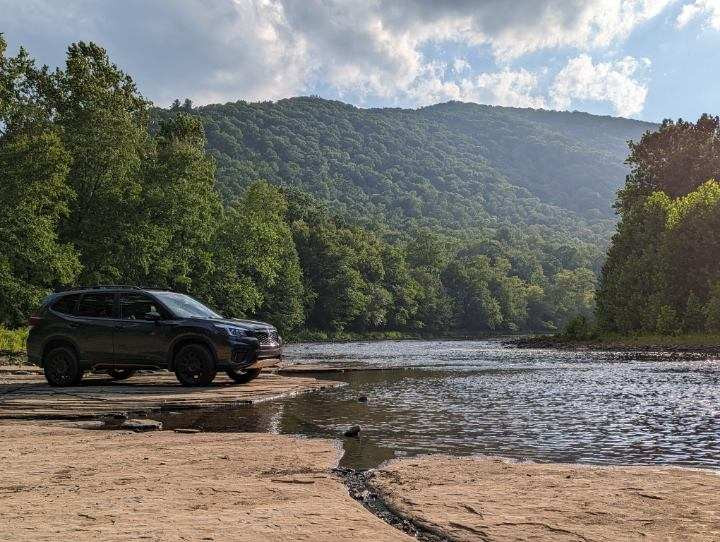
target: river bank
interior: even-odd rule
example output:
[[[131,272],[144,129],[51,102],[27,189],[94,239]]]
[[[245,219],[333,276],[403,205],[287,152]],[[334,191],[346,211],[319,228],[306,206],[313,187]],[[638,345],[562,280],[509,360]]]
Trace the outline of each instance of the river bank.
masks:
[[[88,431],[52,425],[6,423],[0,426],[0,455],[4,471],[0,489],[0,540],[226,540],[359,540],[402,541],[411,539],[370,513],[350,497],[344,484],[331,473],[341,453],[335,441],[263,434],[200,433],[186,434],[166,431],[147,434],[118,431]]]
[[[720,357],[720,335],[710,334],[670,335],[647,335],[625,336],[609,334],[590,339],[578,339],[562,335],[548,335],[521,337],[503,340],[503,345],[514,348],[531,349],[552,349],[584,352],[588,351],[643,353],[674,359],[709,357]]]
[[[183,390],[168,373],[139,375],[121,384],[93,374],[83,386],[48,395],[40,374],[27,368],[7,369],[5,406],[11,409],[39,400],[47,411],[57,406],[115,411],[103,402],[106,391],[117,400],[155,398],[162,407],[150,416],[163,423],[163,431],[147,434],[134,433],[103,422],[0,420],[0,461],[13,476],[0,482],[0,510],[11,510],[14,515],[0,513],[0,539],[138,539],[144,536],[166,539],[318,539],[410,540],[393,524],[430,542],[441,539],[476,540],[578,540],[627,539],[621,531],[649,539],[709,540],[718,538],[715,495],[720,495],[717,472],[720,467],[720,418],[715,407],[720,399],[720,362],[623,359],[608,353],[505,348],[497,341],[389,341],[377,343],[309,344],[288,346],[287,361],[298,365],[297,376],[267,374],[242,387],[222,380],[208,390]],[[193,407],[224,398],[224,410],[175,408],[186,391]],[[343,436],[351,425],[360,425],[359,435]],[[514,458],[495,464],[484,464],[488,457]]]
[[[639,467],[601,467],[567,464],[514,462],[498,458],[464,458],[435,456],[395,461],[376,471],[369,481],[370,486],[391,511],[415,524],[424,531],[453,541],[527,541],[658,540],[712,541],[720,539],[720,476],[715,472],[699,469]]]
[[[89,431],[50,423],[5,423],[0,426],[0,456],[3,462],[3,479],[0,489],[0,540],[140,540],[353,540],[408,541],[412,538],[379,518],[351,497],[343,478],[333,472],[341,454],[337,441],[267,434]],[[366,489],[353,492],[359,500],[378,499],[402,526],[415,526],[421,540],[496,541],[517,540],[562,541],[662,539],[717,540],[720,533],[720,476],[700,469],[636,467],[604,467],[514,462],[493,458],[459,458],[435,456],[394,461],[369,474]]]

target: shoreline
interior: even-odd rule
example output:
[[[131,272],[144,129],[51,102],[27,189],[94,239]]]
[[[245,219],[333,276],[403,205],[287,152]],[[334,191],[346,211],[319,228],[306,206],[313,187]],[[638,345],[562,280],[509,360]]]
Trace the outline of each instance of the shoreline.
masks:
[[[105,539],[110,540],[164,539],[261,540],[284,539],[410,541],[434,542],[447,539],[467,541],[514,540],[668,539],[715,540],[720,535],[720,472],[699,468],[667,466],[617,466],[526,462],[497,457],[430,455],[395,459],[367,471],[338,468],[342,453],[342,440],[272,433],[169,430],[146,433],[67,421],[0,419],[0,452],[5,474],[0,490],[1,540]],[[298,388],[321,389],[312,378],[268,375],[257,379],[257,388],[218,384],[218,390],[244,390],[258,395],[257,399],[279,399],[278,384],[301,394]],[[77,391],[133,387],[106,385],[99,381],[50,397],[53,402],[78,399]],[[14,395],[18,382],[39,390],[40,375],[2,376]],[[171,386],[160,382],[150,384],[139,381],[137,387],[150,388],[156,398]]]
[[[321,540],[433,541],[450,539],[459,541],[645,539],[716,540],[720,535],[720,473],[703,469],[666,466],[609,466],[524,462],[495,457],[434,455],[392,460],[373,470],[361,472],[336,468],[342,453],[337,440],[262,433],[210,433],[91,431],[52,423],[2,421],[0,425],[0,455],[3,459],[4,476],[0,494],[3,527],[0,539],[15,540],[97,539],[114,540],[162,539],[253,540],[302,539]]]
[[[703,359],[709,356],[720,357],[720,343],[704,342],[684,342],[671,337],[658,337],[654,336],[644,337],[609,338],[597,340],[576,340],[558,336],[534,336],[506,340],[502,341],[503,346],[510,348],[527,349],[552,349],[582,352],[586,351],[620,353],[644,354],[652,359]]]

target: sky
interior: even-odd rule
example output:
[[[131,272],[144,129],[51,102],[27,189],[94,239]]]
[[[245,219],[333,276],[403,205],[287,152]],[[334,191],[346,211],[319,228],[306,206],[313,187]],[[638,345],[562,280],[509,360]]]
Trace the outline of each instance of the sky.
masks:
[[[141,93],[160,106],[188,97],[196,104],[272,100],[301,95],[317,95],[366,107],[417,107],[453,100],[509,106],[581,111],[653,121],[680,117],[694,121],[702,112],[720,114],[720,0],[122,0],[0,0],[0,27],[12,55],[23,45],[40,64],[63,65],[66,46],[75,41],[93,41],[105,47],[114,63],[134,78]]]

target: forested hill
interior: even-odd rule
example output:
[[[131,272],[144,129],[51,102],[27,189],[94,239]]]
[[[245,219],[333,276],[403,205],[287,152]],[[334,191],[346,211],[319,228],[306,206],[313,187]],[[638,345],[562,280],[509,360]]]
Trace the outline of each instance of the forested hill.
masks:
[[[218,162],[217,179],[221,193],[227,201],[234,199],[250,183],[258,179],[306,191],[329,203],[333,210],[359,221],[383,223],[396,228],[416,224],[447,229],[461,229],[478,226],[486,228],[505,224],[536,225],[540,229],[592,241],[605,241],[615,224],[611,205],[626,173],[627,141],[657,127],[652,124],[632,120],[575,113],[498,107],[452,102],[419,109],[362,109],[336,101],[306,97],[259,103],[237,102],[192,109],[204,122],[210,150]]]

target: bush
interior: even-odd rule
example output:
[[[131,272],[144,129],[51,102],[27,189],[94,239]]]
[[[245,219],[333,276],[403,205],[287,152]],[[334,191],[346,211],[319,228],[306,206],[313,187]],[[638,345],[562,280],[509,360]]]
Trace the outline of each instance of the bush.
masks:
[[[13,330],[8,330],[0,326],[0,354],[20,354],[25,352],[25,344],[28,333],[28,329],[24,328]]]
[[[563,334],[566,338],[574,340],[591,340],[597,338],[597,332],[595,326],[583,315],[578,315],[569,321],[565,329]]]
[[[663,305],[660,309],[657,318],[656,329],[658,333],[665,335],[678,335],[680,327],[677,316],[676,310],[672,307],[668,305]]]

